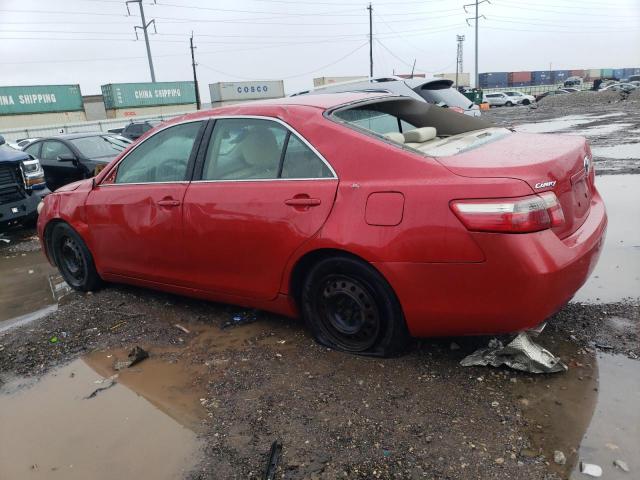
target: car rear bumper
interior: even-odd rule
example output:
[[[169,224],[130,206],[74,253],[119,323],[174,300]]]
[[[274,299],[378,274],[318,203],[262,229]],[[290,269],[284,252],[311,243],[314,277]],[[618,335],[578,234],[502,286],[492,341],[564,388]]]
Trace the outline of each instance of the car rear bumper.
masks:
[[[536,326],[560,309],[586,281],[596,264],[604,242],[607,220],[605,207],[597,192],[593,197],[590,213],[584,224],[568,238],[560,239],[550,230],[528,234],[506,234],[474,233],[474,238],[485,253],[486,261],[478,263],[378,263],[374,264],[390,282],[401,302],[409,330],[413,336],[430,336],[496,334],[514,332]]]

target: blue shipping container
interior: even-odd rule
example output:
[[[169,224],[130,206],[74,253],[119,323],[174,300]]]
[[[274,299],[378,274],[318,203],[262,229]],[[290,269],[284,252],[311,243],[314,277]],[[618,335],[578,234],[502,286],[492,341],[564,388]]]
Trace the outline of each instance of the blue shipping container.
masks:
[[[532,85],[532,83],[530,82],[512,82],[510,86],[515,87],[524,87]]]
[[[561,83],[571,76],[569,70],[557,70],[550,72],[552,73],[551,80],[552,78],[552,83]]]
[[[548,85],[552,84],[551,76],[551,72],[547,70],[548,71],[533,71],[532,76],[531,85]]]
[[[490,72],[486,73],[481,73],[479,76],[480,88],[497,88],[508,87],[508,72]]]
[[[613,72],[613,76],[616,78],[621,79],[625,77],[625,69],[619,68],[621,69],[614,69]]]

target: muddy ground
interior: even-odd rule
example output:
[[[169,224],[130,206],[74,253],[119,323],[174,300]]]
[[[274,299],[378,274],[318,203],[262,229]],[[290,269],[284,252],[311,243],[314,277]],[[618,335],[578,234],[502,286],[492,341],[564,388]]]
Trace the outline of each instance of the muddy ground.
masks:
[[[55,271],[44,263],[33,231],[12,231],[9,244],[0,242],[0,447],[0,478],[177,478],[206,479],[261,478],[273,440],[283,444],[277,479],[383,478],[474,479],[506,478],[531,479],[586,478],[576,469],[579,460],[600,464],[607,478],[635,478],[640,473],[640,362],[640,225],[629,220],[640,217],[640,175],[619,175],[599,178],[611,218],[606,248],[596,272],[574,300],[553,317],[537,341],[560,357],[570,367],[564,374],[536,375],[500,368],[458,366],[462,358],[488,343],[489,337],[416,340],[406,355],[391,359],[363,358],[331,351],[315,343],[300,321],[131,287],[111,285],[89,294],[70,293],[53,302],[50,285],[56,286]],[[606,128],[607,134],[589,136],[594,147],[615,145],[638,134],[640,116],[619,105],[606,105],[575,120],[589,120],[568,129]],[[522,125],[578,114],[563,107],[553,113],[541,107],[533,111],[525,107],[494,109],[488,114],[497,121]],[[151,357],[119,372],[112,367],[136,344],[148,351]],[[599,172],[637,171],[638,156],[633,160]],[[554,451],[562,451],[567,461],[562,465],[554,462]],[[631,473],[612,465],[615,459],[625,461]],[[623,122],[632,126],[605,127]]]

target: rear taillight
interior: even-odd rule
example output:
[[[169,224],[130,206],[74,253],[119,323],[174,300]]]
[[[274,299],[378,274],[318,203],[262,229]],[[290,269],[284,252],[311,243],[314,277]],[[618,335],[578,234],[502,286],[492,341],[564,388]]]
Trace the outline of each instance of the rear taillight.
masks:
[[[457,200],[451,203],[451,208],[468,230],[486,232],[517,233],[526,233],[540,231],[561,225],[565,222],[561,206],[554,192],[546,192],[541,194],[524,197],[499,199]]]

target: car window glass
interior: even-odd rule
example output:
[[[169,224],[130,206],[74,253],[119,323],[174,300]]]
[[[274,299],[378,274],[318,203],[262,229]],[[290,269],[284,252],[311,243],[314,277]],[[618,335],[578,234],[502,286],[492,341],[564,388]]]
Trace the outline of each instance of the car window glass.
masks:
[[[32,155],[37,158],[39,158],[40,148],[42,144],[41,142],[34,144],[24,148],[24,151]]]
[[[170,127],[161,131],[145,140],[127,155],[118,166],[115,183],[143,183],[184,181],[186,178],[187,166],[199,131],[202,126],[203,122],[192,122]]]
[[[398,117],[385,113],[373,110],[363,109],[351,109],[335,113],[337,117],[349,123],[383,135],[387,133],[396,132],[400,132],[398,121]],[[415,129],[416,127],[405,121],[402,121],[402,127],[403,131]]]
[[[240,119],[222,119],[217,121],[206,154],[203,172],[202,180],[234,180],[273,179],[277,178],[281,155],[287,133],[287,129],[275,122],[267,120],[238,118]]]
[[[324,162],[305,144],[296,136],[291,134],[288,141],[283,163],[281,178],[332,178],[333,176],[331,172]]]
[[[43,160],[57,160],[59,156],[64,155],[73,155],[72,151],[65,145],[61,142],[57,141],[45,141],[43,144],[40,158]]]
[[[126,144],[109,136],[89,136],[70,140],[78,151],[79,150],[83,156],[89,159],[107,157],[114,157],[126,148]]]

